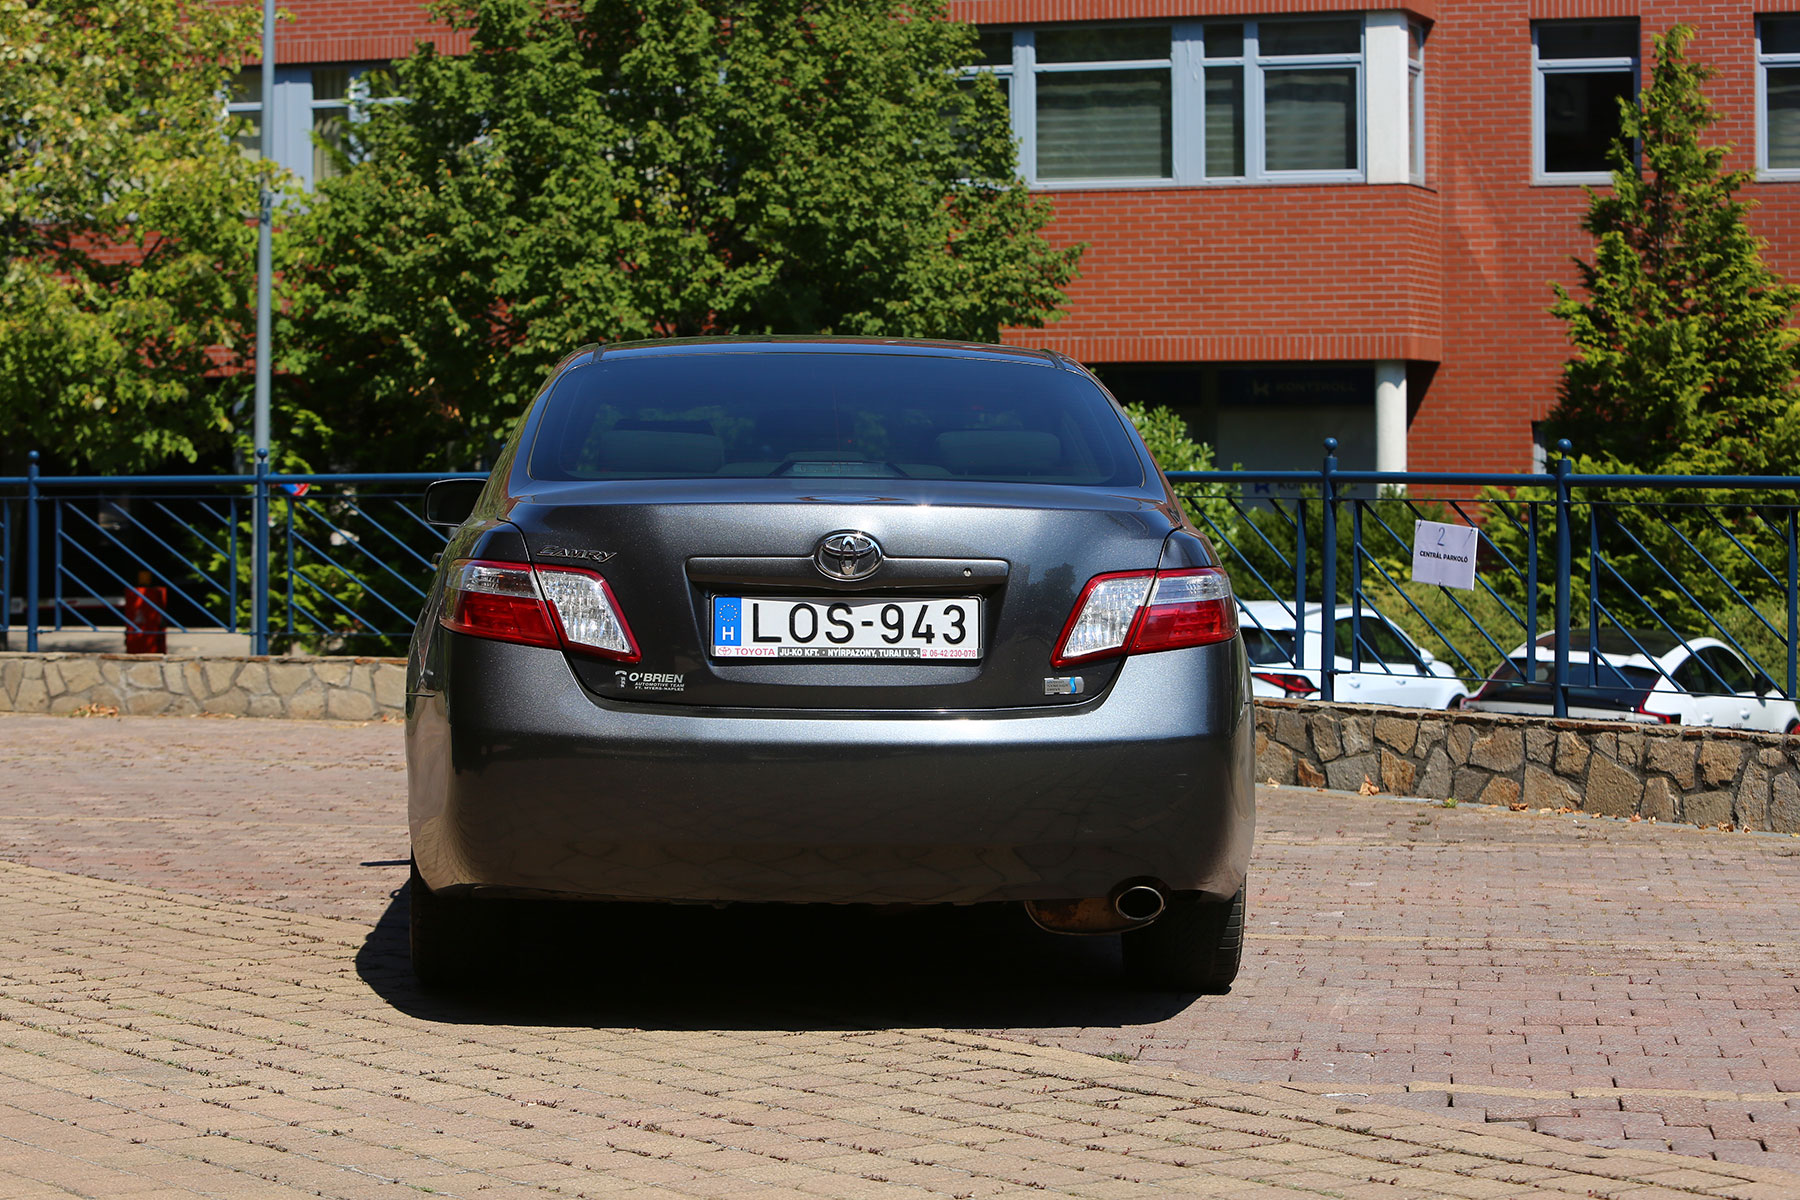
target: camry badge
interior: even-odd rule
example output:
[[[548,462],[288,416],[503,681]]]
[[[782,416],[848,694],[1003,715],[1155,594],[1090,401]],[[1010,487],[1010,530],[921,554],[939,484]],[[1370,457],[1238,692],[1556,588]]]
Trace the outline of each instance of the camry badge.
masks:
[[[580,559],[603,564],[616,556],[615,552],[547,545],[538,550],[539,556]]]
[[[871,535],[858,531],[840,531],[825,536],[819,543],[814,556],[815,563],[822,574],[835,579],[861,579],[873,574],[882,562],[883,556],[880,546]]]

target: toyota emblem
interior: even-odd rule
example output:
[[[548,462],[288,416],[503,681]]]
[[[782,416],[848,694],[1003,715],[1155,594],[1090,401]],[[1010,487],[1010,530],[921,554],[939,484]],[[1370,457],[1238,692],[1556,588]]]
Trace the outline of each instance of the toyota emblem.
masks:
[[[842,531],[827,535],[820,542],[814,554],[815,563],[823,574],[833,579],[860,579],[871,575],[879,566],[883,557],[880,546],[871,535],[857,531]]]

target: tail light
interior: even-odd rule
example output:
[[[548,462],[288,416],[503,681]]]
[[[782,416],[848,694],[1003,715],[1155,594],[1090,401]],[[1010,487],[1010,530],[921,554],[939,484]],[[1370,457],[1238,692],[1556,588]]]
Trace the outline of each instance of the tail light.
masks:
[[[459,560],[451,567],[441,625],[453,631],[488,639],[563,650],[630,662],[639,661],[641,653],[604,579],[596,573],[576,568],[532,566],[483,560]]]
[[[1318,686],[1305,676],[1296,674],[1258,671],[1253,673],[1254,678],[1281,689],[1289,697],[1298,696],[1302,697],[1310,695],[1318,691]]]
[[[1228,640],[1238,633],[1235,601],[1227,575],[1217,567],[1166,571],[1142,571],[1105,574],[1092,578],[1083,590],[1064,629],[1051,663],[1058,667],[1132,654],[1204,645]]]

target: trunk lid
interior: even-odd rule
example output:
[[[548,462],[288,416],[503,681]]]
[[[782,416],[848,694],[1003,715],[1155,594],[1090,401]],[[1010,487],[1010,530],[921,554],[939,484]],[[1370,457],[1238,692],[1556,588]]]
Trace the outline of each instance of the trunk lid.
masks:
[[[1165,539],[1178,524],[1160,494],[1065,486],[932,480],[688,480],[539,484],[510,511],[535,564],[593,569],[605,578],[641,651],[641,661],[626,664],[570,653],[571,667],[591,692],[618,701],[732,708],[940,711],[1081,703],[1103,690],[1117,672],[1118,660],[1055,669],[1050,660],[1082,588],[1097,573],[1157,568]],[[823,540],[843,532],[867,535],[881,561],[865,574],[854,538],[844,554],[820,553]],[[806,653],[833,657],[788,657],[783,647],[808,634]],[[715,653],[720,637],[748,652]],[[978,655],[968,655],[967,634],[979,634]]]

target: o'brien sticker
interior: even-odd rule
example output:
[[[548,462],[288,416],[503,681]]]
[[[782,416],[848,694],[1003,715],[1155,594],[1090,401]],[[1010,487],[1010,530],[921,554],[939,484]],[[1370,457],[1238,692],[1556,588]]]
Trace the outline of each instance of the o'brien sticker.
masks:
[[[685,675],[677,673],[646,672],[615,670],[615,678],[618,686],[623,689],[668,692],[678,692],[685,689]]]

